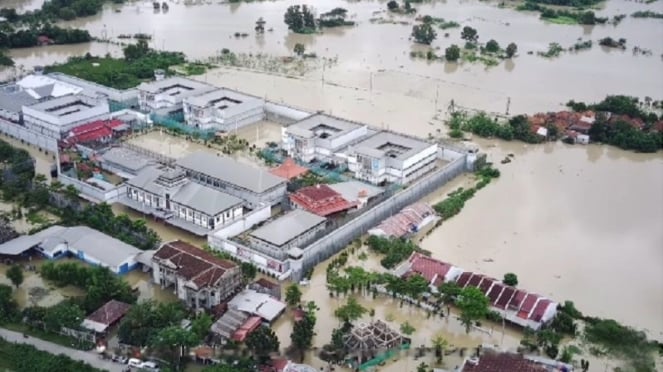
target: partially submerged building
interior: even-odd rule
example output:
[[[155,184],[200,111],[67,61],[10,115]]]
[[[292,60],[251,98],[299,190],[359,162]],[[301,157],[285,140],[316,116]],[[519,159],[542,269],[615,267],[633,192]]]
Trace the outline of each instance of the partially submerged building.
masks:
[[[137,257],[142,251],[128,244],[86,226],[63,227],[58,225],[54,225],[32,235],[24,235],[0,245],[0,254],[15,255],[34,249],[50,259],[55,259],[68,256],[74,257],[92,265],[107,267],[112,273],[121,274],[131,271],[139,265]]]
[[[142,111],[150,112],[161,111],[165,112],[172,111],[176,111],[182,109],[183,100],[188,98],[206,93],[215,90],[216,88],[207,84],[193,80],[180,77],[170,77],[165,79],[142,83],[138,86],[139,106]]]
[[[148,166],[140,171],[136,176],[126,181],[127,189],[126,196],[118,200],[123,204],[131,208],[163,219],[167,222],[198,235],[205,235],[210,231],[217,227],[242,217],[243,213],[243,201],[236,197],[205,185],[190,181],[183,170],[166,166]]]
[[[540,329],[543,325],[551,321],[556,314],[558,304],[548,298],[503,284],[501,281],[480,274],[469,272],[463,272],[457,279],[457,283],[460,288],[473,287],[480,289],[482,293],[488,297],[490,301],[491,310],[498,312],[504,319],[514,324],[536,330]]]
[[[396,214],[386,219],[377,226],[367,232],[372,235],[389,238],[398,238],[403,237],[409,234],[415,233],[425,227],[437,221],[439,217],[433,208],[423,202],[418,202],[404,208]]]
[[[483,346],[480,356],[473,356],[465,359],[463,363],[458,370],[458,372],[504,372],[508,371],[513,372],[572,372],[574,369],[572,365],[564,363],[551,359],[535,356],[524,355],[516,353],[499,351],[491,347]]]
[[[267,223],[248,234],[251,248],[275,258],[283,259],[291,248],[299,248],[304,247],[314,239],[325,227],[326,218],[319,216],[303,210],[294,210],[274,220]]]
[[[417,138],[391,132],[382,131],[350,147],[347,151],[348,169],[354,173],[355,178],[374,184],[393,183],[406,184],[434,169],[437,160],[438,146]]]
[[[232,129],[237,129],[257,122],[265,118],[265,114],[264,107],[266,102],[262,99],[226,89],[215,89],[215,90],[195,96],[186,97],[183,101],[184,118],[187,125],[202,130],[228,131]]]
[[[262,204],[275,205],[284,201],[286,194],[286,180],[275,176],[263,169],[239,162],[226,156],[218,156],[205,152],[196,152],[177,160],[177,165],[183,169],[191,180],[234,196],[244,200],[249,208],[254,208]]]
[[[202,308],[210,309],[218,305],[236,293],[242,287],[242,274],[239,266],[231,261],[220,259],[205,251],[182,241],[174,241],[163,244],[154,254],[152,260],[153,268],[152,272],[154,282],[165,288],[174,287],[177,297],[184,302],[187,306],[195,309]]]
[[[399,277],[407,278],[414,275],[420,275],[428,281],[431,292],[436,294],[439,286],[446,282],[455,281],[463,272],[463,270],[453,265],[416,252],[414,252],[406,261],[402,263],[394,270],[394,274]]]
[[[336,157],[344,148],[367,135],[369,131],[367,125],[354,122],[319,113],[308,117],[283,129],[282,134],[283,149],[292,157],[308,162],[315,160],[326,162],[346,162],[343,157]]]

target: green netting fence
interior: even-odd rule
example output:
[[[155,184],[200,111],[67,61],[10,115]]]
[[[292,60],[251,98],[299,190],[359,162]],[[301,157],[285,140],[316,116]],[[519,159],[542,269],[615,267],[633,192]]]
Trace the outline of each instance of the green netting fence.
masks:
[[[164,127],[177,133],[180,133],[204,140],[210,140],[214,137],[216,132],[213,130],[201,130],[184,124],[184,114],[180,112],[178,113],[170,114],[166,116],[154,114],[150,115],[153,122],[156,125]]]
[[[380,364],[389,360],[401,350],[409,350],[411,344],[403,344],[397,349],[392,349],[382,354],[381,354],[359,366],[359,371],[365,371],[373,368],[380,365]]]

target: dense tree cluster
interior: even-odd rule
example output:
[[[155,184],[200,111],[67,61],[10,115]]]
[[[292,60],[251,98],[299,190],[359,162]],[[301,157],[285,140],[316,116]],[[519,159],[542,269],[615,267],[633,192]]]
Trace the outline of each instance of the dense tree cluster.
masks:
[[[476,191],[486,186],[492,179],[500,176],[499,170],[488,166],[477,171],[477,176],[480,178],[475,187],[467,188],[459,188],[449,194],[447,198],[436,204],[433,207],[443,220],[449,219],[459,213],[462,209],[467,201],[473,197]]]
[[[133,306],[121,322],[118,333],[120,341],[127,344],[139,346],[148,346],[153,339],[158,335],[161,330],[174,325],[179,325],[186,315],[186,311],[180,303],[166,303],[150,301],[146,301]]]
[[[468,117],[463,113],[455,113],[450,123],[451,130],[460,130],[473,133],[483,137],[495,137],[507,140],[517,139],[529,143],[538,143],[542,139],[532,132],[526,117],[522,115],[513,117],[506,123],[502,124],[493,119],[489,118],[485,113],[481,113]]]
[[[124,47],[125,58],[99,57],[88,55],[81,57],[72,57],[64,64],[48,66],[47,72],[61,72],[103,85],[120,89],[127,89],[137,86],[141,81],[153,78],[154,70],[159,69],[167,70],[171,66],[182,64],[186,62],[185,54],[178,52],[157,51],[149,48],[144,40],[139,40],[137,44]]]
[[[315,313],[318,309],[316,305],[313,302],[309,302],[304,310],[304,314],[303,318],[295,323],[291,335],[292,346],[300,353],[300,360],[303,360],[304,352],[312,346],[313,338],[316,334],[315,331],[315,327],[317,319]]]
[[[289,7],[288,7],[284,16],[284,21],[290,30],[296,33],[312,33],[316,31],[317,25],[313,11],[308,5],[294,5]]]
[[[26,150],[13,147],[8,143],[0,140],[0,162],[5,164],[0,173],[0,191],[4,200],[11,200],[20,195],[28,189],[35,174],[34,160]]]
[[[4,284],[0,284],[0,324],[1,324],[13,321],[18,317],[18,305],[13,296],[13,291],[11,287]]]
[[[59,263],[47,262],[40,268],[40,273],[43,278],[51,281],[60,286],[72,285],[80,288],[86,291],[85,297],[80,300],[80,305],[85,313],[91,313],[112,299],[128,303],[135,303],[136,297],[131,288],[122,278],[112,273],[108,269],[101,267],[87,267],[75,262],[69,262]]]
[[[270,327],[263,326],[260,327],[249,335],[245,342],[246,345],[259,360],[265,360],[273,352],[279,352],[280,343],[275,333]]]
[[[433,29],[432,22],[428,22],[424,21],[421,25],[414,25],[412,31],[412,36],[417,43],[429,45],[436,39],[437,35],[436,31]]]
[[[39,45],[39,36],[47,37],[55,44],[71,44],[87,42],[91,41],[91,37],[88,31],[79,29],[73,29],[63,28],[47,23],[37,27],[15,30],[11,28],[0,31],[0,49],[5,48],[18,48],[33,47]]]
[[[347,10],[344,8],[337,7],[328,12],[322,13],[318,19],[318,23],[319,27],[326,27],[353,26],[356,22],[346,20]]]
[[[2,359],[1,366],[5,369],[17,372],[57,371],[96,372],[101,372],[102,370],[93,367],[86,363],[74,360],[63,354],[56,355],[41,351],[30,345],[21,343],[12,343],[0,338],[0,354]]]
[[[539,4],[553,5],[557,6],[580,7],[585,7],[594,5],[599,3],[604,0],[527,0],[528,3]]]
[[[381,254],[385,255],[381,260],[382,266],[388,269],[394,268],[397,265],[412,254],[418,247],[411,241],[404,239],[391,239],[371,235],[366,242],[371,249]]]
[[[459,46],[455,44],[451,45],[445,49],[445,59],[450,62],[455,62],[459,59],[460,59],[461,54],[461,50]]]

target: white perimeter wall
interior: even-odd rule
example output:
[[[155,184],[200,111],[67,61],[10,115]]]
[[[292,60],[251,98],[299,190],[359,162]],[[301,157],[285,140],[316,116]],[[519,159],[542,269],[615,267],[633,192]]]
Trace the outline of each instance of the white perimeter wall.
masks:
[[[259,223],[265,221],[271,217],[271,205],[263,205],[244,215],[240,218],[228,224],[222,226],[209,235],[208,242],[211,246],[211,237],[224,238],[224,239],[238,235]]]

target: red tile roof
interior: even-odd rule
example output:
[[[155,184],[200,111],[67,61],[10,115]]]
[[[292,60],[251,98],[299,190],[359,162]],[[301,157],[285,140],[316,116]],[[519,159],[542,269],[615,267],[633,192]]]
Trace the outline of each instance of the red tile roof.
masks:
[[[525,298],[521,307],[518,313],[518,317],[520,317],[524,319],[527,319],[534,306],[538,300],[539,299],[538,295],[532,294],[528,294]]]
[[[483,279],[479,286],[479,287],[486,296],[489,290],[493,285],[493,284],[497,282],[495,279],[489,278],[487,277]]]
[[[506,286],[504,290],[498,299],[494,303],[495,306],[502,309],[505,309],[514,294],[516,290],[512,287]]]
[[[269,172],[274,175],[289,180],[296,178],[310,171],[307,168],[297,165],[292,158],[287,158],[282,164],[277,167],[271,169]]]
[[[526,292],[521,290],[517,290],[512,299],[509,303],[509,307],[515,310],[519,309],[523,301],[527,294]]]
[[[259,316],[253,316],[248,318],[232,336],[233,340],[240,342],[242,342],[254,331],[262,324],[262,320]]]
[[[466,285],[472,276],[473,274],[470,272],[463,272],[460,276],[457,281],[458,286],[462,288],[466,286]]]
[[[463,372],[544,372],[548,371],[546,367],[524,358],[522,355],[510,353],[503,353],[485,352],[479,359],[478,363],[474,364],[469,361],[465,362],[462,368]]]
[[[323,217],[355,207],[356,203],[350,203],[337,192],[324,184],[320,184],[313,186],[305,187],[290,195],[290,199],[293,203],[310,212]]]
[[[488,293],[487,296],[490,300],[491,304],[495,303],[504,289],[504,285],[497,283],[495,283]]]
[[[467,282],[467,286],[472,287],[478,287],[479,284],[484,277],[482,274],[473,274],[468,283]]]
[[[82,125],[73,129],[69,132],[69,136],[66,140],[66,142],[72,144],[90,142],[99,140],[103,138],[112,136],[113,129],[125,124],[119,120],[110,120],[108,121],[97,121]]]
[[[541,299],[536,306],[533,311],[530,317],[530,319],[536,321],[536,322],[540,322],[544,314],[548,307],[552,302],[549,300],[545,299]]]
[[[121,319],[130,309],[131,305],[126,303],[115,300],[111,300],[98,309],[85,319],[109,326],[115,323]]]
[[[231,261],[218,258],[203,250],[182,241],[174,241],[165,244],[154,254],[154,258],[170,262],[177,267],[176,274],[187,280],[191,280],[200,288],[207,286],[214,286],[222,277],[226,271],[237,267],[237,264]]]
[[[435,278],[439,278],[443,279],[451,269],[453,266],[449,264],[432,258],[416,252],[409,257],[410,268],[407,273],[415,273],[423,276],[431,284]]]
[[[377,228],[383,231],[388,236],[397,237],[401,237],[413,231],[413,228],[420,224],[424,219],[431,215],[436,215],[434,209],[425,203],[421,202],[404,207],[399,213],[388,218],[378,225]]]

